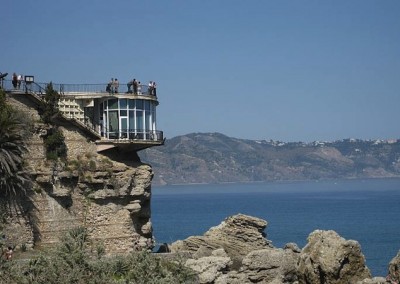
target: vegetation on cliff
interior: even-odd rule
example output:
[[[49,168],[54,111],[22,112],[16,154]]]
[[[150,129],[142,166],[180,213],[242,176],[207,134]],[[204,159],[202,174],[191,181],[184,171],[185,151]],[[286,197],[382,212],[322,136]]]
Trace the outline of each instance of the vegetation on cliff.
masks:
[[[44,102],[41,112],[41,117],[44,122],[52,126],[48,131],[47,135],[44,138],[45,146],[47,155],[46,156],[48,160],[56,160],[59,158],[65,158],[67,154],[67,149],[65,143],[65,139],[62,133],[58,128],[53,122],[54,118],[59,114],[58,103],[60,96],[57,91],[54,90],[51,81],[46,87],[45,91]]]
[[[29,175],[25,169],[24,159],[24,155],[27,151],[25,140],[27,133],[27,125],[23,117],[19,114],[10,106],[6,103],[5,94],[1,89],[0,91],[0,196],[2,200],[12,198],[12,196],[26,193],[26,188],[30,181]]]
[[[146,251],[136,252],[123,256],[116,256],[108,257],[104,256],[102,247],[91,245],[88,240],[87,231],[83,228],[77,228],[68,232],[63,238],[61,243],[52,250],[44,252],[37,256],[30,257],[30,259],[22,259],[23,254],[16,258],[10,261],[0,259],[0,283],[28,283],[32,284],[41,283],[98,283],[155,283],[194,283],[194,276],[193,272],[178,261],[172,262],[155,256]]]

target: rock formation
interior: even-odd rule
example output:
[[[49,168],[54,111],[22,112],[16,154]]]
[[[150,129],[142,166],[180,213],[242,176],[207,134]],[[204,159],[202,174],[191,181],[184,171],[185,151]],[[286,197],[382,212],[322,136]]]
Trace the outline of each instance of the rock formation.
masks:
[[[297,269],[300,283],[336,283],[341,284],[346,283],[350,284],[371,277],[370,271],[365,264],[365,259],[358,242],[351,240],[346,240],[341,237],[334,231],[326,231],[316,230],[308,236],[308,243],[303,249],[298,260]]]
[[[202,236],[193,236],[183,240],[175,242],[166,249],[187,259],[185,264],[199,274],[199,283],[231,284],[258,283],[287,284],[291,283],[304,284],[333,284],[337,283],[362,284],[374,284],[385,283],[385,278],[381,277],[372,278],[369,270],[365,264],[365,259],[358,242],[351,240],[345,240],[333,231],[326,231],[316,230],[309,235],[307,245],[301,250],[293,243],[289,243],[283,248],[276,248],[266,239],[263,230],[267,227],[267,222],[261,219],[241,214],[226,218],[220,225],[210,229]],[[399,260],[398,256],[391,261],[391,270],[394,276],[397,275]]]
[[[242,259],[250,252],[259,249],[263,249],[270,246],[270,242],[264,236],[263,232],[267,225],[267,222],[261,219],[240,214],[226,218],[220,225],[212,228],[203,235],[205,236],[192,236],[185,240],[173,243],[170,247],[171,252],[182,251],[187,251],[192,253],[195,258],[198,258],[204,256],[210,256],[213,250],[223,248],[232,260],[234,265],[241,263]]]
[[[388,279],[394,283],[400,283],[400,250],[395,257],[390,261],[389,266],[389,272]]]

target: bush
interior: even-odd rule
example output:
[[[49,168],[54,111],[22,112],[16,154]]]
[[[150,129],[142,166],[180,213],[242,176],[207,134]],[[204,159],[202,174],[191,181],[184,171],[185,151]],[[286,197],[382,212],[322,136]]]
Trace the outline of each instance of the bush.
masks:
[[[31,284],[52,283],[62,284],[77,283],[95,283],[100,284],[105,283],[109,284],[116,283],[152,283],[156,284],[160,283],[195,283],[196,278],[194,273],[179,262],[173,262],[157,257],[146,251],[136,252],[122,256],[110,257],[106,257],[100,252],[95,255],[90,252],[95,250],[91,249],[86,229],[82,228],[77,228],[69,232],[62,238],[62,242],[54,249],[44,253],[27,261],[0,261],[0,283],[27,283]]]

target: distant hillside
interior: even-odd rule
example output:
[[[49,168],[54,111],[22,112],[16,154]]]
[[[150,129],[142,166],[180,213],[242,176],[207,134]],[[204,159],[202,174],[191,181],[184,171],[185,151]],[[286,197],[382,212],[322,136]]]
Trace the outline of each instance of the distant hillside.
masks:
[[[142,161],[151,164],[155,173],[153,184],[157,185],[166,184],[205,183],[239,182],[293,180],[307,180],[345,178],[367,178],[400,177],[400,140],[388,141],[368,141],[349,139],[334,142],[290,143],[275,141],[260,141],[231,138],[219,133],[194,133],[186,135],[175,137],[166,141],[165,146],[155,147],[139,152]]]

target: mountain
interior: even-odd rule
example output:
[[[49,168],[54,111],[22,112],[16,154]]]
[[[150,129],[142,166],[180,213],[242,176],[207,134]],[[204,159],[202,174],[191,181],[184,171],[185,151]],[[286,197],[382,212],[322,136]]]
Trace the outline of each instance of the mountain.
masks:
[[[301,180],[336,179],[341,178],[375,178],[400,177],[400,140],[368,140],[348,139],[331,142],[314,142],[310,143],[294,142],[289,143],[269,140],[251,140],[232,138],[219,133],[193,133],[175,137],[166,141],[163,147],[155,147],[139,152],[141,160],[152,165],[155,175],[152,183],[156,185],[197,183],[247,182],[262,181]]]

